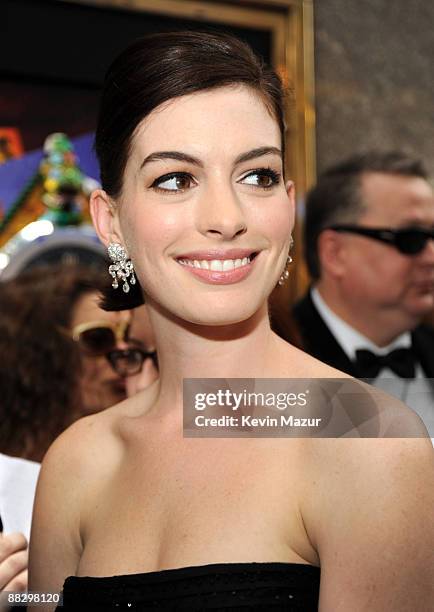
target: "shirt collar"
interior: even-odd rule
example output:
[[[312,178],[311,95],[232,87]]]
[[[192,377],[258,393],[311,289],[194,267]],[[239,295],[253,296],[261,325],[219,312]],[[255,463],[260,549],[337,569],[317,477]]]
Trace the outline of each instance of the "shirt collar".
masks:
[[[356,330],[333,312],[323,299],[316,286],[311,289],[311,298],[320,315],[323,319],[338,343],[350,359],[354,361],[356,349],[367,349],[377,354],[383,355],[397,348],[407,348],[411,346],[411,335],[408,331],[403,333],[393,340],[389,345],[382,347],[378,346],[365,336]]]

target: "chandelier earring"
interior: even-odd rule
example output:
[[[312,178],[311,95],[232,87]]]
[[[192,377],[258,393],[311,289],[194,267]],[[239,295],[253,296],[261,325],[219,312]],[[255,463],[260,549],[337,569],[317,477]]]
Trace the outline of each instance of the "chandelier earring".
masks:
[[[109,243],[108,248],[108,254],[112,262],[108,269],[110,274],[113,279],[112,286],[116,290],[119,286],[119,281],[123,282],[122,288],[125,293],[130,292],[130,285],[136,285],[136,277],[135,279],[133,264],[128,255],[124,247],[118,243]]]
[[[288,252],[288,254],[284,270],[279,278],[278,283],[279,286],[282,286],[286,281],[289,277],[289,272],[288,268],[292,262],[293,260],[290,254]],[[294,243],[292,236],[291,235],[290,241],[289,250],[290,252],[292,248]]]

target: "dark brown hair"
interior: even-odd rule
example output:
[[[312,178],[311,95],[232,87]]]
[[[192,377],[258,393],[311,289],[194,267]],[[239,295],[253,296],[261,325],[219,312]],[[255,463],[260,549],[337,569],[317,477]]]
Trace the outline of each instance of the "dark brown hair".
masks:
[[[154,34],[143,37],[126,49],[111,65],[105,79],[95,139],[95,149],[99,160],[102,187],[113,199],[121,195],[123,177],[135,131],[140,122],[156,108],[166,101],[192,93],[227,86],[245,85],[257,91],[278,123],[282,134],[282,153],[284,153],[284,130],[283,92],[280,78],[258,58],[247,44],[230,35],[217,32],[186,31]],[[142,290],[137,283],[128,294],[123,294],[122,289],[107,291],[102,304],[108,310],[120,310],[132,308],[143,303]]]
[[[67,266],[47,266],[32,269],[15,279],[0,283],[0,353],[3,357],[0,372],[0,452],[14,456],[40,461],[51,443],[76,417],[80,410],[79,378],[81,374],[80,356],[76,345],[62,329],[69,327],[74,306],[82,295],[102,287],[101,272],[71,265]]]
[[[306,263],[312,279],[319,280],[321,273],[321,268],[319,260],[317,244],[320,233],[325,229],[336,223],[348,223],[355,222],[365,209],[360,187],[362,174],[371,173],[380,173],[422,178],[428,181],[428,174],[422,162],[398,151],[372,151],[353,156],[342,162],[328,169],[320,175],[314,188],[308,193],[306,201],[304,228],[304,246]]]

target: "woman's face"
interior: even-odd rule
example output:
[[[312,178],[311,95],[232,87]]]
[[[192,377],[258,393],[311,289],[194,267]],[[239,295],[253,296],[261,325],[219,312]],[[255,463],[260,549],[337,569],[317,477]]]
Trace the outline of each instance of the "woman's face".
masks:
[[[82,398],[81,416],[101,411],[125,399],[126,395],[126,381],[113,371],[105,355],[94,356],[81,352],[82,372],[80,383]],[[100,293],[89,292],[82,295],[77,301],[72,311],[71,318],[71,330],[80,325],[89,323],[113,325],[122,321],[130,322],[131,316],[130,311],[112,312],[106,312],[99,307]],[[116,347],[124,349],[128,346],[123,342],[118,342]]]
[[[237,323],[250,317],[264,304],[284,269],[294,217],[293,186],[283,182],[280,133],[278,125],[259,96],[246,87],[225,88],[197,93],[173,100],[157,108],[137,127],[125,173],[122,195],[117,204],[111,239],[122,242],[127,248],[147,297],[182,319],[193,323],[215,325]]]

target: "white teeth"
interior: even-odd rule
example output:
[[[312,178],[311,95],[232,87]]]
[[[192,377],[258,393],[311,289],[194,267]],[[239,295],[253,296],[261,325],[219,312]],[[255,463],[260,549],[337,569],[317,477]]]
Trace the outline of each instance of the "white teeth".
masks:
[[[210,270],[215,271],[230,271],[246,265],[251,262],[251,257],[244,257],[246,258],[233,260],[234,259],[216,260],[201,260],[179,259],[178,262],[183,265],[186,265],[200,269]]]
[[[223,271],[227,271],[235,269],[234,268],[234,261],[232,260],[224,260],[223,263]]]
[[[221,260],[211,260],[210,263],[210,267],[209,269],[213,271],[223,271],[223,261]]]

